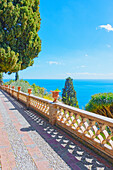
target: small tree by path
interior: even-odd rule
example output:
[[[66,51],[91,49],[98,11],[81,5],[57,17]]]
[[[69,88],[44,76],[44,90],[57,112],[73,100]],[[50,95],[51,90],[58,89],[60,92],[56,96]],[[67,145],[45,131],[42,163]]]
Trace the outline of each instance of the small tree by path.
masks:
[[[74,89],[73,83],[73,79],[72,79],[69,77],[68,77],[65,82],[65,87],[63,88],[62,99],[63,102],[68,105],[76,107],[80,107],[78,105],[78,103],[76,95],[76,91]]]

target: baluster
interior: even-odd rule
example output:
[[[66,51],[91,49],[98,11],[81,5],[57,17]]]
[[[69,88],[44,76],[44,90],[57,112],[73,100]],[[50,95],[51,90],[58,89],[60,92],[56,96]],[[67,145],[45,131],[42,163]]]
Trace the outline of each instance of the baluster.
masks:
[[[83,123],[82,120],[81,116],[77,114],[76,118],[78,125],[79,126],[75,129],[78,131],[79,131]],[[80,121],[80,119],[81,119],[81,120]]]

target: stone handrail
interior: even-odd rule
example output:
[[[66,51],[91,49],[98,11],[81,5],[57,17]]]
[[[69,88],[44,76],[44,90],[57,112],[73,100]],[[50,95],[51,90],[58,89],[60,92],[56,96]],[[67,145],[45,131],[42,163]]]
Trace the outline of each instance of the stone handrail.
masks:
[[[37,111],[41,114],[49,119],[49,121],[52,125],[56,125],[58,126],[76,138],[77,137],[81,142],[83,141],[90,147],[98,152],[100,152],[109,160],[113,159],[113,119],[83,110],[60,103],[53,103],[52,101],[41,98],[30,94],[24,93],[20,91],[16,91],[13,87],[13,89],[8,87],[2,86],[0,88],[6,91],[18,100],[19,100],[23,103],[26,104],[27,108],[32,108]]]

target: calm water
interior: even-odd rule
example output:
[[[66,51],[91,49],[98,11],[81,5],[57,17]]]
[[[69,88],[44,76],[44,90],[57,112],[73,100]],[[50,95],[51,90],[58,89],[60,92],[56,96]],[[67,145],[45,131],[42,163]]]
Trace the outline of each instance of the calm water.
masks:
[[[73,80],[74,87],[76,91],[77,95],[77,98],[79,105],[80,108],[84,108],[86,104],[87,104],[91,97],[91,95],[102,92],[113,92],[113,80]],[[65,80],[54,80],[42,79],[44,80],[38,79],[24,79],[26,80],[32,85],[34,82],[37,86],[38,85],[47,89],[48,92],[50,92],[50,90],[55,90],[57,88],[62,91],[62,87],[63,88],[65,84]],[[5,82],[9,80],[4,80],[4,82]],[[62,93],[61,91],[60,96]]]

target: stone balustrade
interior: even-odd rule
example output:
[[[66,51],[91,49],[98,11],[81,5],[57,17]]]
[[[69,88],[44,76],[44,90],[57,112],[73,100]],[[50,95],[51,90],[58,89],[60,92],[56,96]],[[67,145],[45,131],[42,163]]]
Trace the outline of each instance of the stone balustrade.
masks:
[[[19,100],[23,103],[26,104],[27,108],[31,108],[38,112],[42,115],[46,117],[52,125],[56,125],[58,126],[71,135],[87,145],[98,152],[104,156],[109,160],[113,160],[113,119],[93,113],[63,104],[59,102],[55,103],[49,100],[44,99],[33,95],[24,93],[20,91],[17,91],[13,88],[5,86],[1,86],[1,90],[2,89],[6,91],[18,100]]]
[[[59,103],[55,104],[57,118],[56,119],[56,124],[61,127],[65,130],[65,129],[71,133],[74,137],[74,135],[78,137],[82,140],[85,141],[94,147],[100,150],[106,154],[113,158],[113,119],[93,113],[83,110],[79,109],[69,106],[62,104]]]
[[[20,91],[19,90],[18,95],[17,99],[21,101],[22,103],[27,104],[27,102],[28,94],[27,94],[23,92]]]
[[[48,100],[38,97],[31,95],[29,101],[29,107],[32,108],[42,114],[46,117],[49,118],[49,106],[51,101],[49,100]]]

